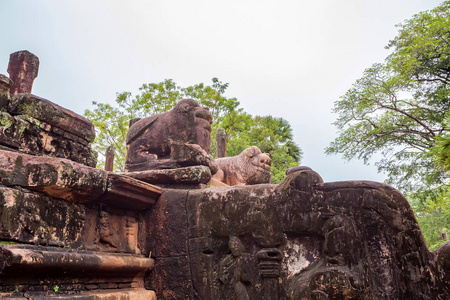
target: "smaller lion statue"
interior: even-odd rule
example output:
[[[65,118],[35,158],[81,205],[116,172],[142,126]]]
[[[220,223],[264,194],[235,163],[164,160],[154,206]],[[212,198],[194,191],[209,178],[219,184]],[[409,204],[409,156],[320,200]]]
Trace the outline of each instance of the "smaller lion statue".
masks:
[[[271,183],[271,176],[270,172],[271,160],[270,155],[262,152],[257,146],[251,146],[243,151],[238,155],[233,157],[217,158],[216,162],[219,168],[218,172],[211,178],[214,180],[219,181],[227,185],[249,185],[265,183]]]

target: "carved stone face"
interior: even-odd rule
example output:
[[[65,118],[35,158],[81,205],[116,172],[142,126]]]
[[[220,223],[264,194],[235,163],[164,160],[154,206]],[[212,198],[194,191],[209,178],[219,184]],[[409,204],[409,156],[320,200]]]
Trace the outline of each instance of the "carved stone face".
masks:
[[[185,138],[187,142],[198,144],[209,153],[210,149],[210,136],[212,120],[212,116],[207,107],[202,107],[194,99],[183,99],[178,103],[170,113],[176,121],[175,123],[177,128],[175,130],[171,130],[176,138],[177,133],[179,133],[181,138]]]
[[[238,156],[221,158],[216,160],[220,170],[213,177],[214,179],[222,182],[228,185],[248,185],[266,183],[271,183],[271,175],[270,173],[271,159],[268,153],[263,153],[257,146],[252,146],[242,151]]]
[[[270,182],[271,174],[270,176],[271,159],[269,153],[263,153],[259,148],[255,146],[251,146],[243,151],[240,155],[245,157],[243,158],[248,162],[247,169],[249,170],[247,180],[249,185],[250,184],[266,183]]]
[[[270,171],[271,161],[270,155],[267,153],[262,153],[262,151],[257,147],[255,145],[244,150],[244,155],[249,159],[251,164],[256,168],[262,171]]]

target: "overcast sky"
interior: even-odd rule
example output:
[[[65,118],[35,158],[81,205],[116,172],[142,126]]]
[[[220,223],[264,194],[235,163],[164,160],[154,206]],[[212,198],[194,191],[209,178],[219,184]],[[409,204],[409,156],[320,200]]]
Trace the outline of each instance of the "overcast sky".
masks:
[[[286,118],[292,126],[295,140],[304,152],[302,164],[313,168],[327,181],[362,179],[383,181],[385,176],[376,172],[373,161],[369,167],[358,161],[346,162],[339,155],[325,156],[324,149],[337,135],[336,128],[331,124],[337,117],[331,113],[334,102],[347,91],[364,70],[377,62],[382,62],[389,53],[384,47],[398,33],[395,25],[421,11],[431,9],[443,2],[436,0],[318,0],[310,1],[258,0],[196,1],[80,0],[74,1],[54,0],[0,1],[0,73],[7,75],[7,67],[10,53],[20,50],[28,50],[40,58],[39,76],[35,81],[33,93],[81,114],[88,108],[92,108],[92,101],[114,103],[116,92],[128,91],[136,93],[143,83],[158,82],[171,78],[182,87],[202,82],[210,84],[212,76],[230,84],[226,96],[237,98],[245,110],[254,115],[269,115]]]

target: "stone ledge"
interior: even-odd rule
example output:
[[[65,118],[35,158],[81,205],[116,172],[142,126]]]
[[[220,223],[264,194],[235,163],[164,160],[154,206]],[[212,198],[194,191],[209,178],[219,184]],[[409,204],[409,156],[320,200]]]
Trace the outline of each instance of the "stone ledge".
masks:
[[[12,245],[0,245],[0,281],[4,284],[17,284],[21,282],[26,282],[30,284],[37,282],[84,283],[133,282],[132,287],[142,287],[145,273],[154,268],[154,259],[127,254],[121,254],[87,251],[81,251],[47,247],[14,244]]]
[[[98,200],[99,202],[116,207],[121,208],[129,209],[137,211],[150,208],[154,205],[162,193],[162,189],[161,188],[145,182],[120,174],[108,173],[108,187],[106,191]]]
[[[107,290],[87,292],[82,292],[78,294],[71,294],[63,295],[65,294],[43,295],[39,296],[37,295],[32,297],[33,300],[42,300],[63,299],[86,300],[157,300],[156,295],[154,291],[142,289],[130,289],[126,290]],[[17,293],[7,293],[1,294],[0,292],[0,297],[3,299],[22,299],[30,299],[30,298],[17,295]]]

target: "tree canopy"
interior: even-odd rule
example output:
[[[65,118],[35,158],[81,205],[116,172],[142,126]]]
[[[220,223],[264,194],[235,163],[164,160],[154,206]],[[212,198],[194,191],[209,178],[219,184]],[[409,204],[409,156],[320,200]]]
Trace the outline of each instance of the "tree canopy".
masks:
[[[211,152],[214,157],[216,148],[215,139],[215,129],[220,128],[225,129],[228,135],[227,152],[229,156],[236,156],[246,148],[253,145],[258,146],[262,151],[270,154],[272,158],[272,179],[275,183],[280,182],[284,178],[286,169],[298,165],[301,159],[301,150],[293,140],[292,130],[289,123],[285,119],[268,116],[252,116],[239,107],[240,103],[236,98],[228,98],[224,96],[229,83],[224,83],[213,77],[211,86],[202,83],[183,88],[179,87],[173,80],[169,79],[159,83],[142,84],[139,94],[134,96],[128,92],[118,93],[116,99],[117,107],[93,101],[95,108],[91,110],[85,110],[85,116],[92,121],[97,130],[97,136],[92,147],[100,153],[100,157],[98,167],[104,167],[104,155],[108,147],[112,145],[116,148],[116,154],[114,167],[116,171],[124,171],[124,165],[126,154],[125,138],[128,131],[130,120],[168,111],[180,100],[184,98],[192,98],[196,100],[202,105],[208,107],[213,116]]]
[[[449,91],[450,73],[450,1],[445,1],[442,5],[430,11],[422,12],[399,26],[399,35],[389,42],[387,48],[393,50],[384,63],[378,63],[365,70],[363,75],[341,99],[335,103],[334,112],[339,115],[335,124],[341,132],[325,151],[329,154],[340,153],[347,159],[357,158],[362,159],[367,163],[375,153],[381,153],[383,158],[376,163],[378,170],[387,173],[388,183],[393,184],[405,192],[419,191],[423,186],[429,187],[434,184],[440,185],[447,179],[446,173],[436,167],[432,149],[435,145],[437,138],[448,133],[444,125],[446,112],[450,109]]]
[[[361,158],[366,163],[378,153],[383,157],[376,162],[378,170],[387,174],[387,183],[392,184],[405,193],[411,202],[426,239],[432,250],[443,243],[442,239],[450,229],[450,212],[449,208],[450,190],[448,183],[450,167],[450,130],[449,123],[450,95],[450,1],[445,1],[439,6],[429,11],[421,12],[399,25],[398,35],[385,47],[391,50],[384,63],[377,63],[365,70],[362,77],[335,103],[334,112],[338,114],[335,124],[339,130],[339,135],[325,151],[329,154],[342,154],[345,159]]]

